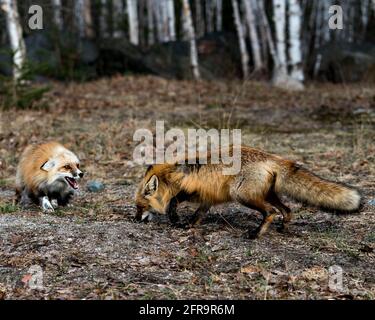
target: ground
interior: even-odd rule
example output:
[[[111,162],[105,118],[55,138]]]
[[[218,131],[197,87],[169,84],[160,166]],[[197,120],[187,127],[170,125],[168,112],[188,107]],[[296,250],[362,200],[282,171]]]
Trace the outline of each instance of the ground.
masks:
[[[121,76],[82,84],[53,84],[46,98],[50,110],[26,111],[0,111],[0,299],[160,299],[202,298],[207,299],[375,299],[375,206],[375,144],[375,92],[370,85],[353,85],[309,84],[304,92],[290,93],[271,88],[266,83],[246,82],[191,82],[166,80],[155,77]],[[285,199],[293,210],[295,217],[287,234],[277,232],[277,220],[263,238],[252,241],[243,237],[247,229],[256,227],[262,218],[255,211],[233,204],[212,208],[199,227],[188,229],[174,228],[164,216],[146,224],[134,222],[134,195],[145,168],[133,163],[133,132],[139,128],[155,129],[155,120],[164,120],[167,128],[241,128],[243,144],[260,148],[300,162],[320,176],[353,185],[361,189],[364,198],[361,212],[348,215],[335,215]],[[27,143],[58,139],[80,156],[86,176],[72,207],[60,209],[53,214],[42,214],[38,208],[22,209],[14,203],[14,188],[16,165],[21,152]],[[43,273],[41,290],[30,289],[31,266],[39,266]],[[86,183],[92,180],[104,182],[105,190],[98,193],[87,192]],[[186,220],[194,209],[193,205],[183,204],[179,211],[182,220]],[[342,287],[329,285],[339,276],[342,269]]]

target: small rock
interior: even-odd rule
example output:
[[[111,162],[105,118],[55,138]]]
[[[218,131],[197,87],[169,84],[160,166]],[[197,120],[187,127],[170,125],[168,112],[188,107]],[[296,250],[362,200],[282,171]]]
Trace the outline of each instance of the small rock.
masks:
[[[368,204],[371,206],[375,206],[375,198],[370,200],[369,199]]]
[[[105,186],[104,184],[98,181],[89,181],[87,184],[87,190],[90,192],[99,192],[103,190],[104,190]]]

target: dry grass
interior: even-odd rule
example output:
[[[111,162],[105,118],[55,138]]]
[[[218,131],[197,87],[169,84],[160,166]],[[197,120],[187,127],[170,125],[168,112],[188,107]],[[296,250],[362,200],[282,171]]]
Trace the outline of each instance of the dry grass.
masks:
[[[153,77],[117,77],[84,84],[55,84],[48,98],[50,111],[7,111],[0,114],[0,296],[11,299],[26,298],[160,298],[175,299],[186,298],[297,299],[343,298],[375,299],[374,250],[375,246],[374,209],[367,201],[374,199],[375,181],[375,96],[370,87],[355,86],[312,85],[303,93],[286,93],[259,83],[241,83],[169,81]],[[243,234],[249,227],[255,228],[261,219],[255,212],[236,205],[213,208],[200,227],[189,230],[172,228],[163,216],[148,224],[136,224],[132,219],[134,214],[133,195],[144,168],[132,164],[133,132],[140,127],[154,129],[155,120],[165,120],[167,127],[242,128],[244,143],[271,151],[302,162],[317,174],[357,186],[363,191],[365,204],[360,214],[337,216],[291,202],[295,217],[290,234],[278,234],[275,224],[264,238],[253,241],[244,239]],[[13,187],[18,155],[28,143],[57,139],[78,153],[83,162],[88,180],[99,180],[105,183],[106,191],[96,194],[86,192],[84,184],[74,207],[61,209],[52,215],[41,214],[36,207],[25,212],[13,203]],[[21,281],[29,266],[39,264],[44,272],[44,289],[40,291],[30,290]],[[334,264],[343,268],[344,291],[340,292],[330,291],[328,287],[329,268]],[[183,220],[194,210],[186,203],[180,210]]]

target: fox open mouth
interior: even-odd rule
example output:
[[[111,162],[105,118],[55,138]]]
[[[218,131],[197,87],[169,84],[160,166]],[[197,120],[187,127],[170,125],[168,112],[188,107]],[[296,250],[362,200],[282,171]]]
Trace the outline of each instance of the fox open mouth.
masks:
[[[79,186],[77,182],[74,178],[66,177],[65,178],[65,179],[69,185],[71,187],[76,190],[77,188],[78,190]]]

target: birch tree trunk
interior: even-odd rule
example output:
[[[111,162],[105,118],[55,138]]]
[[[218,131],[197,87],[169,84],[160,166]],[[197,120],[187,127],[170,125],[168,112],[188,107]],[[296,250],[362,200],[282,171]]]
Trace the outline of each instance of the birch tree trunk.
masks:
[[[163,21],[160,8],[160,3],[158,2],[154,2],[154,0],[153,1],[153,8],[155,21],[156,25],[157,37],[158,42],[164,42],[163,25]]]
[[[21,80],[23,68],[26,60],[26,49],[24,40],[22,34],[22,28],[20,23],[20,19],[17,6],[17,0],[0,0],[1,8],[5,13],[6,19],[6,24],[11,47],[13,54],[13,76],[16,81]]]
[[[252,50],[254,60],[255,70],[258,71],[262,69],[263,67],[263,63],[261,55],[261,48],[259,39],[256,26],[256,22],[254,12],[254,8],[252,4],[251,0],[243,0],[246,17],[246,20],[249,32],[250,39]]]
[[[240,15],[239,8],[237,1],[238,0],[232,0],[233,14],[236,27],[237,31],[238,38],[241,55],[241,59],[243,75],[244,79],[247,79],[249,75],[249,56],[247,51],[243,28]]]
[[[216,0],[216,31],[220,32],[221,30],[222,32],[222,23],[223,25],[222,18],[223,18],[222,13],[223,4],[222,0]]]
[[[190,43],[190,56],[191,66],[194,78],[198,81],[200,79],[200,75],[198,61],[198,54],[197,49],[194,29],[189,1],[190,0],[182,0],[183,9],[184,27],[186,33],[187,33]]]
[[[289,53],[291,69],[291,73],[290,75],[292,79],[302,84],[304,77],[302,61],[302,57],[301,36],[302,38],[301,29],[301,24],[302,14],[300,5],[298,0],[289,0]]]
[[[130,42],[135,45],[139,45],[139,36],[138,19],[137,0],[127,0],[127,9],[129,25],[129,30]]]
[[[75,24],[78,30],[78,33],[80,38],[84,38],[85,34],[85,27],[83,11],[84,5],[84,0],[76,0],[74,3],[74,16]]]
[[[286,5],[285,0],[273,0],[274,17],[276,40],[276,52],[278,61],[278,65],[276,65],[274,70],[273,79],[274,84],[278,85],[280,83],[287,82],[288,80],[287,66],[286,47]]]
[[[169,35],[169,40],[171,41],[175,41],[176,39],[175,19],[175,13],[174,4],[173,0],[168,0],[167,5],[167,11]]]
[[[61,0],[52,0],[53,19],[54,23],[58,29],[58,30],[62,31],[63,29],[63,24],[62,11],[62,7]]]

